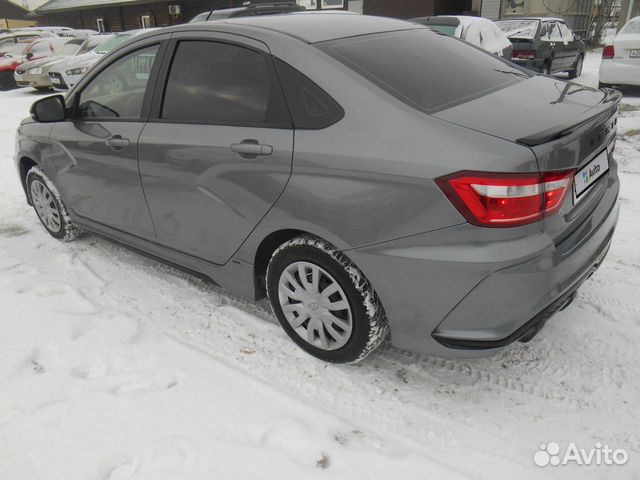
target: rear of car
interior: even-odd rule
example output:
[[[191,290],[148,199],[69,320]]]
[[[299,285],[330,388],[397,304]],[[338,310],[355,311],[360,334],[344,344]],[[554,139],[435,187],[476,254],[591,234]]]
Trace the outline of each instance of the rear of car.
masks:
[[[614,39],[613,44],[608,45],[604,48],[600,68],[600,82],[602,86],[611,85],[625,85],[640,86],[640,17],[635,17],[629,21],[617,35]]]
[[[541,22],[537,19],[514,19],[496,22],[498,26],[512,43],[512,60],[519,65],[534,71],[542,72],[545,55],[540,55],[538,51],[540,44],[539,39],[541,27]]]
[[[443,37],[426,38],[424,30],[331,41],[320,48],[414,111],[414,120],[425,131],[440,131],[425,149],[416,148],[420,127],[411,127],[412,122],[394,118],[395,132],[407,129],[406,135],[394,133],[400,146],[415,130],[411,156],[427,170],[438,193],[429,207],[430,218],[442,221],[427,232],[352,250],[347,253],[374,284],[388,315],[394,344],[405,349],[447,356],[475,356],[485,354],[517,340],[528,341],[554,313],[567,305],[582,282],[596,269],[606,255],[618,217],[618,176],[613,153],[619,95],[613,91],[605,92],[527,73],[495,57],[481,57],[466,47],[459,51]],[[394,158],[407,158],[406,149],[398,148]],[[427,180],[419,179],[425,190],[431,188]],[[403,168],[396,164],[394,171],[400,176]]]
[[[55,37],[48,37],[36,40],[28,44],[17,44],[5,54],[4,58],[0,59],[0,88],[5,89],[14,88],[17,86],[15,76],[15,72],[24,63],[53,56],[55,47],[63,45],[71,39],[54,36]]]
[[[461,16],[433,16],[429,17],[420,17],[410,20],[416,23],[421,24],[446,35],[454,36],[495,55],[507,58],[511,58],[512,47],[510,41],[498,27],[490,20],[481,17]]]

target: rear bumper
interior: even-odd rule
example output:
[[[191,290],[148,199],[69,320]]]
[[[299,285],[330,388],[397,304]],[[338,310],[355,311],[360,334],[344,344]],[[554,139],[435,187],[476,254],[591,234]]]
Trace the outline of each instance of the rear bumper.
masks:
[[[536,59],[521,60],[519,59],[512,59],[512,62],[517,65],[528,69],[538,73],[542,73],[544,62],[544,60],[536,58]]]
[[[580,241],[567,250],[565,240],[558,245],[542,231],[511,229],[511,238],[499,240],[494,229],[482,229],[465,224],[384,244],[354,250],[346,252],[371,280],[381,299],[389,319],[393,345],[406,350],[446,357],[476,357],[490,355],[514,341],[530,337],[549,317],[568,303],[579,286],[599,266],[607,252],[618,219],[617,182],[611,193],[608,211],[599,225],[591,225],[589,220],[580,229]]]
[[[640,86],[640,60],[638,61],[638,65],[632,65],[616,62],[614,58],[613,60],[602,60],[600,68],[600,73],[599,78],[600,82],[607,84],[614,84]]]

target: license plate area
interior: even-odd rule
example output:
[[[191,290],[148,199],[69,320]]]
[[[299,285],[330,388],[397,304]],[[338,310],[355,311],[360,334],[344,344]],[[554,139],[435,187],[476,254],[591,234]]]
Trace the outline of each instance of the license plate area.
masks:
[[[630,58],[640,58],[640,49],[632,49],[634,50],[630,50],[630,55],[629,53]]]
[[[606,149],[584,167],[574,176],[573,189],[573,193],[574,205],[580,202],[584,197],[587,191],[596,183],[598,179],[605,175],[609,170],[609,163],[608,150]]]

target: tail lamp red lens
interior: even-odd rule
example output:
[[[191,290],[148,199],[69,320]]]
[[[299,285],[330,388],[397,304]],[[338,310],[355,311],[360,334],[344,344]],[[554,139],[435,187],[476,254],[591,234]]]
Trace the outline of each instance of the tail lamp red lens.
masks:
[[[613,59],[615,56],[615,49],[613,45],[608,45],[603,49],[602,58],[603,59]]]
[[[512,58],[515,59],[521,59],[525,60],[534,59],[536,58],[536,51],[532,50],[516,50],[512,52]]]
[[[453,204],[471,224],[486,227],[511,227],[533,223],[558,210],[571,186],[575,170],[552,172],[540,174],[509,174],[474,172],[461,172],[436,179],[437,184]]]

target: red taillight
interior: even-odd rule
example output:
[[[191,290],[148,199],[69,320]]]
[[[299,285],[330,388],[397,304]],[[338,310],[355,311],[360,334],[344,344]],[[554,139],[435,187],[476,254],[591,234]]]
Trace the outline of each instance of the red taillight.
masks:
[[[615,50],[613,45],[608,45],[603,49],[602,58],[603,59],[613,59],[615,56]]]
[[[535,59],[536,57],[536,51],[530,50],[517,50],[512,52],[512,59]]]
[[[511,227],[535,222],[558,210],[571,186],[574,170],[554,172],[539,174],[511,174],[468,172],[462,172],[436,179],[438,185],[453,204],[471,224],[486,227]]]

